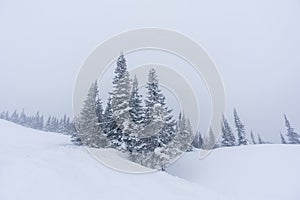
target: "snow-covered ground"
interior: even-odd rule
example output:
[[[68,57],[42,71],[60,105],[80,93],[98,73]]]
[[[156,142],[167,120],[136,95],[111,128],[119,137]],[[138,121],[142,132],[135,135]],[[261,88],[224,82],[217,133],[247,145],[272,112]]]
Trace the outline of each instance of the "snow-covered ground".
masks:
[[[184,180],[162,172],[143,174],[128,174],[116,171],[106,167],[92,157],[84,148],[75,146],[70,143],[68,137],[53,133],[48,133],[27,128],[1,120],[0,121],[0,200],[10,200],[14,199],[31,200],[74,200],[78,199],[85,200],[94,200],[104,199],[111,200],[128,199],[132,200],[163,199],[181,200],[186,199],[199,199],[199,197],[205,197],[205,199],[220,199],[217,194],[206,189],[195,183],[191,183]]]
[[[272,145],[253,145],[238,147],[215,149],[209,156],[202,160],[198,160],[199,153],[195,152],[191,153],[187,153],[179,160],[168,168],[169,173],[193,182],[222,194],[230,199],[246,200],[299,200],[300,198],[300,145]]]
[[[300,146],[282,145],[271,145],[251,146],[235,148],[224,148],[216,150],[203,160],[199,160],[197,151],[185,154],[181,159],[168,168],[170,174],[159,172],[144,174],[129,174],[116,171],[106,167],[91,156],[84,148],[75,146],[71,144],[68,137],[53,133],[47,133],[23,127],[4,121],[0,120],[0,200],[18,199],[27,200],[45,200],[108,199],[126,199],[135,200],[148,199],[197,200],[201,199],[206,200],[216,199],[220,200],[229,199],[244,200],[242,199],[269,200],[283,199],[290,200],[300,200],[299,188],[300,176]]]

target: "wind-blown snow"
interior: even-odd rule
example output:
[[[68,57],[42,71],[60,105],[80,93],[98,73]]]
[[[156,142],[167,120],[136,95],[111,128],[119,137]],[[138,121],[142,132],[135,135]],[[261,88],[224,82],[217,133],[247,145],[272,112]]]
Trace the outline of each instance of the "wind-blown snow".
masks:
[[[93,158],[84,148],[75,146],[70,143],[67,136],[60,135],[53,133],[47,133],[19,126],[0,119],[0,200],[16,200],[20,199],[25,200],[74,200],[78,199],[97,200],[101,199],[110,200],[128,199],[132,200],[165,199],[180,200],[199,199],[199,197],[206,197],[203,199],[219,199],[218,195],[205,189],[197,184],[160,172],[145,174],[128,174],[112,170],[104,166]]]

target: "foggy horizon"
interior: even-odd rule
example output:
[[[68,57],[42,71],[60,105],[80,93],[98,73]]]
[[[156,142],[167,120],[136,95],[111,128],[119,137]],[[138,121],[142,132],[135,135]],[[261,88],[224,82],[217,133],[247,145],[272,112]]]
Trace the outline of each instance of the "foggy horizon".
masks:
[[[298,20],[300,16],[300,2],[291,0],[283,2],[265,1],[249,1],[241,3],[236,1],[222,2],[194,2],[172,4],[172,1],[161,2],[160,7],[147,1],[142,2],[136,1],[129,3],[112,1],[105,4],[94,1],[83,3],[68,1],[64,2],[56,1],[42,3],[34,0],[24,2],[5,1],[0,3],[0,21],[2,25],[0,53],[0,89],[1,93],[0,104],[0,111],[8,110],[12,112],[16,109],[21,112],[23,108],[28,113],[33,114],[37,111],[46,116],[51,115],[60,117],[64,114],[72,115],[72,97],[74,84],[79,70],[82,64],[92,50],[104,41],[119,33],[136,28],[151,27],[165,28],[177,31],[191,38],[203,47],[217,66],[223,80],[226,94],[226,114],[233,129],[233,108],[236,108],[248,134],[252,130],[255,135],[261,134],[262,138],[274,142],[280,142],[280,132],[285,133],[283,114],[286,114],[296,131],[300,132],[300,96],[298,88],[300,84],[299,74],[300,30]],[[130,59],[131,66],[135,66],[137,61]],[[189,12],[184,11],[188,8]]]

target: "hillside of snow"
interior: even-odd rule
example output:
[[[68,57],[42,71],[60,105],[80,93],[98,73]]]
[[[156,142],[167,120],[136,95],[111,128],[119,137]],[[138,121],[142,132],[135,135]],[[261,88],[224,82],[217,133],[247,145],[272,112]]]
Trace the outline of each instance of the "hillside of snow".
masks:
[[[169,173],[213,190],[231,199],[245,200],[246,199],[259,200],[300,200],[300,194],[299,188],[300,184],[300,145],[293,145],[268,144],[264,145],[251,145],[238,147],[224,148],[216,149],[205,158],[201,160],[198,159],[199,152],[187,153],[167,169]]]
[[[85,148],[76,146],[70,143],[68,136],[34,130],[0,120],[0,200],[7,200],[46,200],[76,200],[82,199],[95,200],[102,199],[115,200],[119,199],[142,200],[158,199],[187,200],[214,200],[242,200],[246,199],[259,200],[300,200],[299,188],[300,172],[300,146],[294,145],[263,145],[217,149],[203,160],[198,159],[199,151],[187,153],[180,159],[167,169],[168,173],[160,172],[141,174],[131,174],[119,172],[105,166],[91,156]],[[111,159],[109,150],[101,152],[107,159]]]
[[[31,129],[16,125],[6,121],[0,120],[0,199],[3,200],[66,200],[97,200],[101,199],[114,200],[125,199],[136,200],[164,199],[181,200],[194,200],[204,196],[207,200],[220,199],[218,195],[204,188],[197,184],[189,182],[162,172],[143,174],[128,174],[116,171],[106,167],[96,160],[82,147],[75,146],[71,144],[68,137],[54,133],[48,133]]]

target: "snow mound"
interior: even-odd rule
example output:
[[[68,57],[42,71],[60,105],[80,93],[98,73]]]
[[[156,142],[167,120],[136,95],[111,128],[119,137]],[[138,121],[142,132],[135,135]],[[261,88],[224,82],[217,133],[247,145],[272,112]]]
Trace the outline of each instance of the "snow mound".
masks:
[[[280,200],[284,199],[291,200],[300,200],[299,190],[300,170],[300,145],[261,145],[216,149],[204,159],[198,159],[199,151],[187,153],[167,169],[170,174],[160,172],[141,174],[130,174],[117,171],[105,166],[98,161],[84,148],[72,145],[67,136],[39,131],[16,125],[0,119],[0,200],[41,200],[77,200],[81,199],[96,200],[100,199],[117,200],[121,199],[140,200],[166,199],[179,200],[197,200],[201,199],[208,200],[223,200],[227,199],[234,200]],[[92,153],[118,163],[125,163],[132,168],[141,167],[133,163],[129,163],[122,154],[111,149],[102,150],[88,149]],[[113,157],[118,156],[119,160]]]
[[[199,151],[187,153],[167,169],[169,173],[193,182],[222,194],[230,199],[234,199],[243,200],[247,199],[264,200],[300,200],[299,188],[300,174],[300,145],[272,145],[253,145],[237,147],[216,149],[204,159],[198,159]]]
[[[70,143],[67,136],[51,133],[47,133],[27,128],[4,121],[0,119],[0,200],[55,200],[77,200],[81,199],[96,200],[102,199],[113,200],[125,199],[136,200],[170,199],[175,200],[198,200],[202,198],[206,200],[221,199],[219,195],[194,183],[189,182],[162,172],[158,172],[145,174],[129,174],[116,171],[104,166],[90,155],[85,148],[75,146]],[[109,155],[111,150],[107,150]]]

